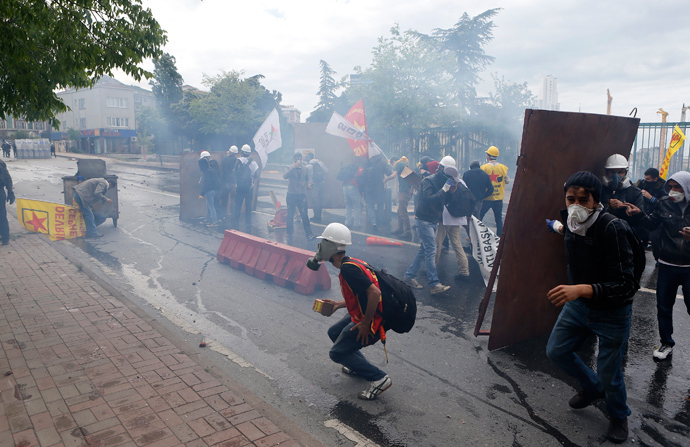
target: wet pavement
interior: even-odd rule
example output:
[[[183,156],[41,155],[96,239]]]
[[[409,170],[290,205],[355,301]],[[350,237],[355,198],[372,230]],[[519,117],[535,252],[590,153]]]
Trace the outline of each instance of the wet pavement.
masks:
[[[388,365],[380,345],[365,349],[366,357],[392,375],[394,386],[375,402],[361,402],[354,395],[367,384],[360,380],[343,376],[328,358],[327,326],[335,321],[311,312],[313,297],[338,299],[337,271],[328,266],[333,288],[312,296],[303,296],[249,276],[214,260],[222,235],[195,222],[180,222],[175,170],[146,169],[111,163],[108,172],[119,176],[120,218],[117,229],[106,223],[101,227],[106,236],[98,241],[57,242],[93,266],[101,279],[119,290],[143,310],[196,349],[201,337],[212,339],[212,349],[202,352],[220,369],[327,445],[364,445],[369,441],[381,446],[510,445],[515,446],[550,445],[580,446],[606,444],[604,436],[607,424],[602,403],[578,412],[568,409],[567,400],[576,392],[575,383],[552,365],[544,355],[546,337],[488,353],[485,339],[472,336],[484,285],[471,261],[472,278],[462,281],[455,280],[455,255],[444,252],[438,271],[442,280],[453,287],[447,294],[431,296],[426,289],[418,292],[419,310],[417,325],[409,335],[390,334],[388,345]],[[629,399],[633,413],[630,420],[631,438],[626,445],[673,446],[690,445],[690,353],[689,318],[680,299],[675,308],[677,347],[670,361],[655,363],[650,355],[657,344],[653,261],[649,259],[641,290],[636,297],[630,341],[624,365]],[[18,196],[40,200],[60,201],[60,173],[72,174],[70,161],[29,160],[9,164]],[[349,253],[401,277],[417,251],[417,245],[406,241],[402,247],[374,247],[366,245],[367,232],[356,232]],[[272,240],[287,241],[283,232],[270,232],[266,224],[274,215],[267,191],[261,191],[259,209],[252,215],[254,234]],[[292,244],[314,251],[317,242],[307,242],[298,222]],[[596,356],[596,347],[593,340],[581,354],[590,363]],[[324,211],[324,220],[342,221],[342,212]],[[491,307],[483,328],[490,328]],[[313,225],[313,232],[319,234],[324,225]],[[274,188],[281,202],[285,192]],[[418,279],[425,284],[423,272]]]

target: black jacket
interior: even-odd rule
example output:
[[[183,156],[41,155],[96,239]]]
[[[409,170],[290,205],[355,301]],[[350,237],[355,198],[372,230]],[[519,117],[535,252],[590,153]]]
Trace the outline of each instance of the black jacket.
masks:
[[[640,237],[644,234],[636,220],[627,215],[626,208],[614,209],[608,205],[610,199],[617,199],[623,202],[631,203],[639,208],[639,209],[644,210],[644,198],[640,190],[632,184],[626,188],[622,188],[617,190],[613,190],[607,186],[603,186],[600,201],[604,206],[606,211],[612,214],[618,218],[627,221],[639,237]]]
[[[0,160],[0,189],[6,188],[8,193],[13,192],[13,185],[11,177],[4,161]]]
[[[490,176],[480,168],[476,168],[466,171],[463,175],[463,180],[478,202],[482,201],[493,193],[493,185]]]
[[[653,212],[648,215],[638,215],[639,222],[647,229],[651,231],[661,226],[661,235],[659,245],[659,260],[676,265],[690,265],[690,242],[685,242],[679,232],[684,227],[690,226],[690,204],[686,207],[684,213],[679,205],[666,196],[659,199]]]
[[[617,219],[612,219],[607,225],[601,221],[602,212],[595,223],[589,228],[584,237],[571,232],[566,223],[565,228],[565,246],[568,265],[568,277],[570,284],[590,284],[593,288],[594,293],[591,299],[582,299],[591,309],[609,309],[622,307],[631,304],[638,288],[635,281],[634,272],[633,251],[628,241],[628,230],[623,222]],[[603,240],[596,240],[597,229],[600,224],[606,225]],[[562,210],[563,221],[567,222],[567,210]]]
[[[209,163],[209,167],[202,174],[202,189],[200,195],[206,197],[207,192],[220,189],[221,185],[220,175],[219,174],[220,170],[216,161],[212,159]]]
[[[442,188],[447,180],[445,176],[439,172],[423,179],[421,183],[421,189],[415,213],[415,216],[421,220],[433,223],[438,223],[442,222],[442,215],[444,206],[450,198],[450,192],[445,192]]]

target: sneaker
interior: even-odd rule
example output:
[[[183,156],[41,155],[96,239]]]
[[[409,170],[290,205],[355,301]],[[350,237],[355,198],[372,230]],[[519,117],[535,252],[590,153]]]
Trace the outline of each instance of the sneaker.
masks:
[[[104,234],[100,233],[96,233],[96,234],[84,236],[87,238],[99,238],[104,236]]]
[[[627,418],[617,419],[612,417],[608,429],[607,434],[607,438],[612,442],[618,444],[623,443],[628,437],[629,430],[628,429],[628,423]]]
[[[600,399],[606,397],[603,391],[595,390],[597,391],[589,391],[582,389],[573,397],[569,401],[569,406],[574,409],[582,409],[587,407],[592,404],[595,400]]]
[[[391,235],[399,235],[403,233],[403,229],[398,229],[393,231],[392,230]]]
[[[347,375],[353,376],[357,376],[358,374],[347,367],[346,366],[342,366],[342,372]]]
[[[661,360],[665,360],[668,356],[672,354],[673,348],[673,346],[665,344],[662,344],[661,347],[656,348],[653,354],[654,359]]]
[[[450,286],[447,286],[440,283],[431,288],[430,293],[430,294],[434,295],[435,294],[439,294],[445,292],[450,289]]]
[[[377,381],[370,382],[369,388],[358,393],[358,398],[365,400],[373,400],[386,390],[392,385],[392,381],[387,374],[385,377]]]
[[[406,283],[411,287],[414,289],[422,289],[423,287],[415,278],[411,278],[409,279],[405,279],[405,283]]]

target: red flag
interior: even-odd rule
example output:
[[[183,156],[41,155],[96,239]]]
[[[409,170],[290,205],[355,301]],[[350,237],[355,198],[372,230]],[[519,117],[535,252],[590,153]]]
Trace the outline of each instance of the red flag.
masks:
[[[344,117],[345,119],[351,123],[357,128],[367,133],[366,122],[366,117],[363,102],[363,100],[360,100],[352,107]],[[355,140],[349,139],[347,140],[356,156],[363,156],[368,157],[368,140]]]

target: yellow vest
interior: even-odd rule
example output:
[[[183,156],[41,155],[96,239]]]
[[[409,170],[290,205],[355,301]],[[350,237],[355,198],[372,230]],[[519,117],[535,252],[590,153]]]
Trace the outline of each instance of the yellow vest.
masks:
[[[500,163],[494,164],[487,163],[481,166],[481,169],[489,175],[494,188],[493,190],[493,194],[485,199],[487,201],[496,201],[504,199],[505,189],[505,178],[508,171],[508,167]]]

